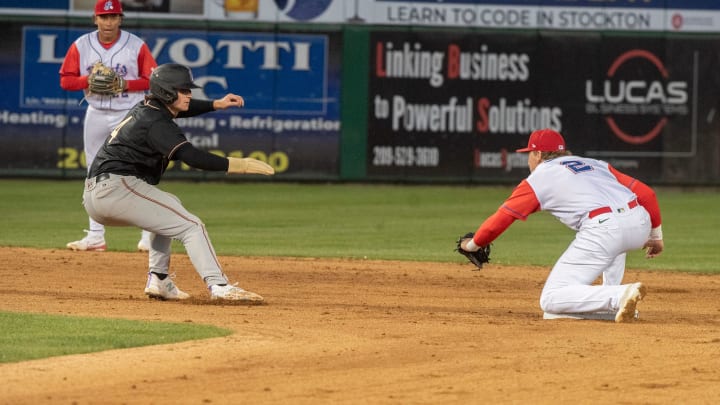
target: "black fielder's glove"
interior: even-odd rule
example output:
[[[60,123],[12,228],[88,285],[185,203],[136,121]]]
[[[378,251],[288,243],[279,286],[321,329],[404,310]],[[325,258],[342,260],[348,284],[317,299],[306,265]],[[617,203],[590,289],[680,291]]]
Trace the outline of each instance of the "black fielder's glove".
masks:
[[[479,269],[481,269],[484,263],[488,263],[490,260],[490,251],[491,253],[490,244],[482,246],[477,251],[471,252],[464,250],[461,246],[461,242],[465,239],[469,238],[473,238],[474,233],[470,232],[459,238],[456,242],[456,251],[465,257]]]

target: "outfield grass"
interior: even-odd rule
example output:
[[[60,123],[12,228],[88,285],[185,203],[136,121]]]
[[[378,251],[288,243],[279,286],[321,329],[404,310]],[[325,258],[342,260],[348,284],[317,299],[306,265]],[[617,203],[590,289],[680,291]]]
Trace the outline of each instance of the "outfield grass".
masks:
[[[159,322],[149,322],[112,319],[103,319],[35,314],[19,314],[0,311],[0,363],[13,362],[64,355],[95,352],[105,350],[174,343],[183,341],[231,335],[231,331],[213,326]]]
[[[254,183],[188,182],[168,181],[161,184],[161,188],[177,195],[189,210],[203,219],[218,253],[222,255],[320,257],[333,257],[458,262],[465,260],[453,251],[457,236],[475,229],[512,192],[510,187],[463,186]],[[0,180],[0,207],[3,213],[0,246],[22,246],[44,248],[64,248],[66,242],[83,237],[82,229],[87,228],[87,217],[81,205],[82,181]],[[720,193],[709,191],[684,192],[679,190],[659,189],[658,194],[663,214],[666,252],[655,260],[645,260],[641,251],[629,253],[627,267],[645,269],[720,272],[717,236],[720,220],[716,207],[720,206]],[[493,244],[493,263],[512,265],[532,265],[551,266],[575,234],[546,213],[537,213],[524,222],[518,221]],[[140,231],[129,228],[110,228],[106,236],[110,250],[134,250]],[[176,244],[176,251],[182,251],[182,246]]]

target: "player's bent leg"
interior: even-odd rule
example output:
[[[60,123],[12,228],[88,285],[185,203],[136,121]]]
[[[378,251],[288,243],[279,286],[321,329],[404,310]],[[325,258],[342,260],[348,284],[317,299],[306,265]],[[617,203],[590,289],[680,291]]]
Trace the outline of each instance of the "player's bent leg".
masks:
[[[610,264],[607,269],[603,273],[603,285],[621,285],[624,277],[626,257],[626,253],[622,253],[615,258]]]
[[[618,243],[615,236],[610,237],[603,229],[589,227],[581,229],[568,247],[555,264],[547,279],[540,298],[540,305],[544,312],[554,314],[577,313],[614,312],[617,299],[625,287],[615,286],[597,286],[592,284],[606,270],[620,252],[615,252],[614,247],[606,248]]]
[[[142,229],[141,233],[141,237],[137,245],[137,250],[140,252],[149,252],[149,251],[151,247],[151,232]]]
[[[133,177],[124,177],[124,187],[131,190],[132,197],[135,210],[126,214],[125,220],[136,226],[154,233],[153,250],[156,250],[157,238],[162,237],[179,240],[184,246],[190,259],[199,275],[207,285],[227,284],[228,280],[223,273],[204,224],[198,217],[188,211],[182,204],[179,198]]]
[[[148,258],[149,262],[149,271],[159,273],[168,273],[170,267],[172,248],[172,238],[171,238],[156,234],[153,241],[153,248],[149,253]]]
[[[103,198],[89,198],[86,190],[86,210],[97,218],[103,218],[115,225],[136,226],[154,233],[150,255],[151,274],[156,270],[165,272],[169,265],[171,239],[177,239],[183,244],[192,263],[198,273],[210,290],[211,298],[256,303],[262,302],[263,298],[259,295],[228,284],[228,280],[222,270],[204,224],[200,219],[185,208],[177,197],[134,177],[113,175],[110,180],[116,182],[114,193],[119,193],[118,198],[123,198],[126,205],[130,205],[134,209],[124,211],[122,217],[113,216],[117,209],[114,204],[110,204]],[[163,240],[167,241],[167,248],[163,248]]]

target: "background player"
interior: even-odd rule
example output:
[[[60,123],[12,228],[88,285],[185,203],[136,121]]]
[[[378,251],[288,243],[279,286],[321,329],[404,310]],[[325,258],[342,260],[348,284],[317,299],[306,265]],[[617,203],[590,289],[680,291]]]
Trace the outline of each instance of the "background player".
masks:
[[[149,78],[152,70],[157,64],[146,44],[138,37],[120,29],[123,18],[123,11],[119,0],[98,0],[95,6],[93,20],[98,30],[79,37],[69,48],[60,70],[60,84],[63,89],[71,91],[84,90],[88,106],[85,116],[83,134],[84,151],[88,169],[92,164],[99,149],[109,134],[121,121],[132,107],[143,99],[145,91],[149,88]],[[126,81],[126,91],[116,95],[99,95],[88,92],[88,74],[93,64],[99,60],[111,67]],[[70,249],[78,251],[105,251],[107,247],[104,235],[105,231],[103,226],[90,218],[88,234],[83,238],[65,245]],[[148,251],[150,243],[150,233],[143,230],[137,250]]]
[[[197,88],[187,67],[176,64],[165,64],[155,68],[150,80],[150,92],[144,103],[138,104],[112,133],[100,150],[90,169],[83,200],[88,214],[99,223],[115,226],[135,226],[152,231],[148,277],[145,292],[150,297],[164,299],[186,299],[188,295],[177,288],[168,275],[171,253],[171,243],[174,238],[183,244],[196,270],[206,284],[213,299],[221,299],[260,302],[264,299],[256,294],[228,284],[203,223],[200,219],[186,210],[178,198],[155,187],[171,160],[179,160],[194,168],[231,173],[275,174],[273,168],[265,163],[251,158],[224,158],[195,148],[173,120],[177,117],[189,117],[219,109],[244,106],[243,97],[230,94],[219,100],[193,100],[190,88]]]
[[[609,318],[621,323],[634,319],[637,302],[645,296],[646,288],[642,283],[621,284],[624,275],[626,252],[646,247],[648,259],[659,255],[664,249],[662,235],[660,210],[654,191],[643,183],[618,171],[606,162],[573,155],[566,150],[564,138],[554,130],[544,129],[532,132],[527,147],[516,152],[528,152],[528,164],[531,174],[517,186],[510,196],[495,213],[483,222],[473,236],[462,241],[460,246],[467,251],[473,251],[492,242],[517,219],[524,220],[531,214],[540,210],[548,211],[564,224],[577,232],[576,237],[554,266],[541,293],[540,304],[546,319],[561,318]],[[603,285],[591,285],[601,274],[603,279]]]

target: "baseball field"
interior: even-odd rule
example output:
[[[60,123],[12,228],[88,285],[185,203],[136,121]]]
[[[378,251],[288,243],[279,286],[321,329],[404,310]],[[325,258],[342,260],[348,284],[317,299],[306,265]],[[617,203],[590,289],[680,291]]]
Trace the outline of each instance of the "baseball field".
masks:
[[[453,251],[456,237],[475,229],[509,194],[511,187],[339,184],[165,182],[160,187],[177,195],[191,212],[203,219],[229,279],[266,297],[266,305],[250,306],[213,303],[179,243],[172,263],[176,283],[194,298],[183,302],[156,302],[143,296],[148,255],[134,251],[140,231],[127,228],[109,228],[106,236],[109,252],[67,252],[64,243],[81,237],[87,220],[80,203],[82,183],[78,181],[1,180],[0,294],[0,404],[76,403],[93,404],[360,403],[364,404],[531,403],[715,404],[720,396],[720,256],[718,241],[720,194],[715,190],[658,189],[667,251],[657,259],[645,260],[641,251],[629,253],[625,282],[643,281],[649,289],[636,322],[625,324],[601,321],[543,320],[537,299],[550,268],[574,234],[544,212],[515,224],[493,244],[492,262],[479,272]],[[35,354],[24,358],[17,348],[30,346]]]

